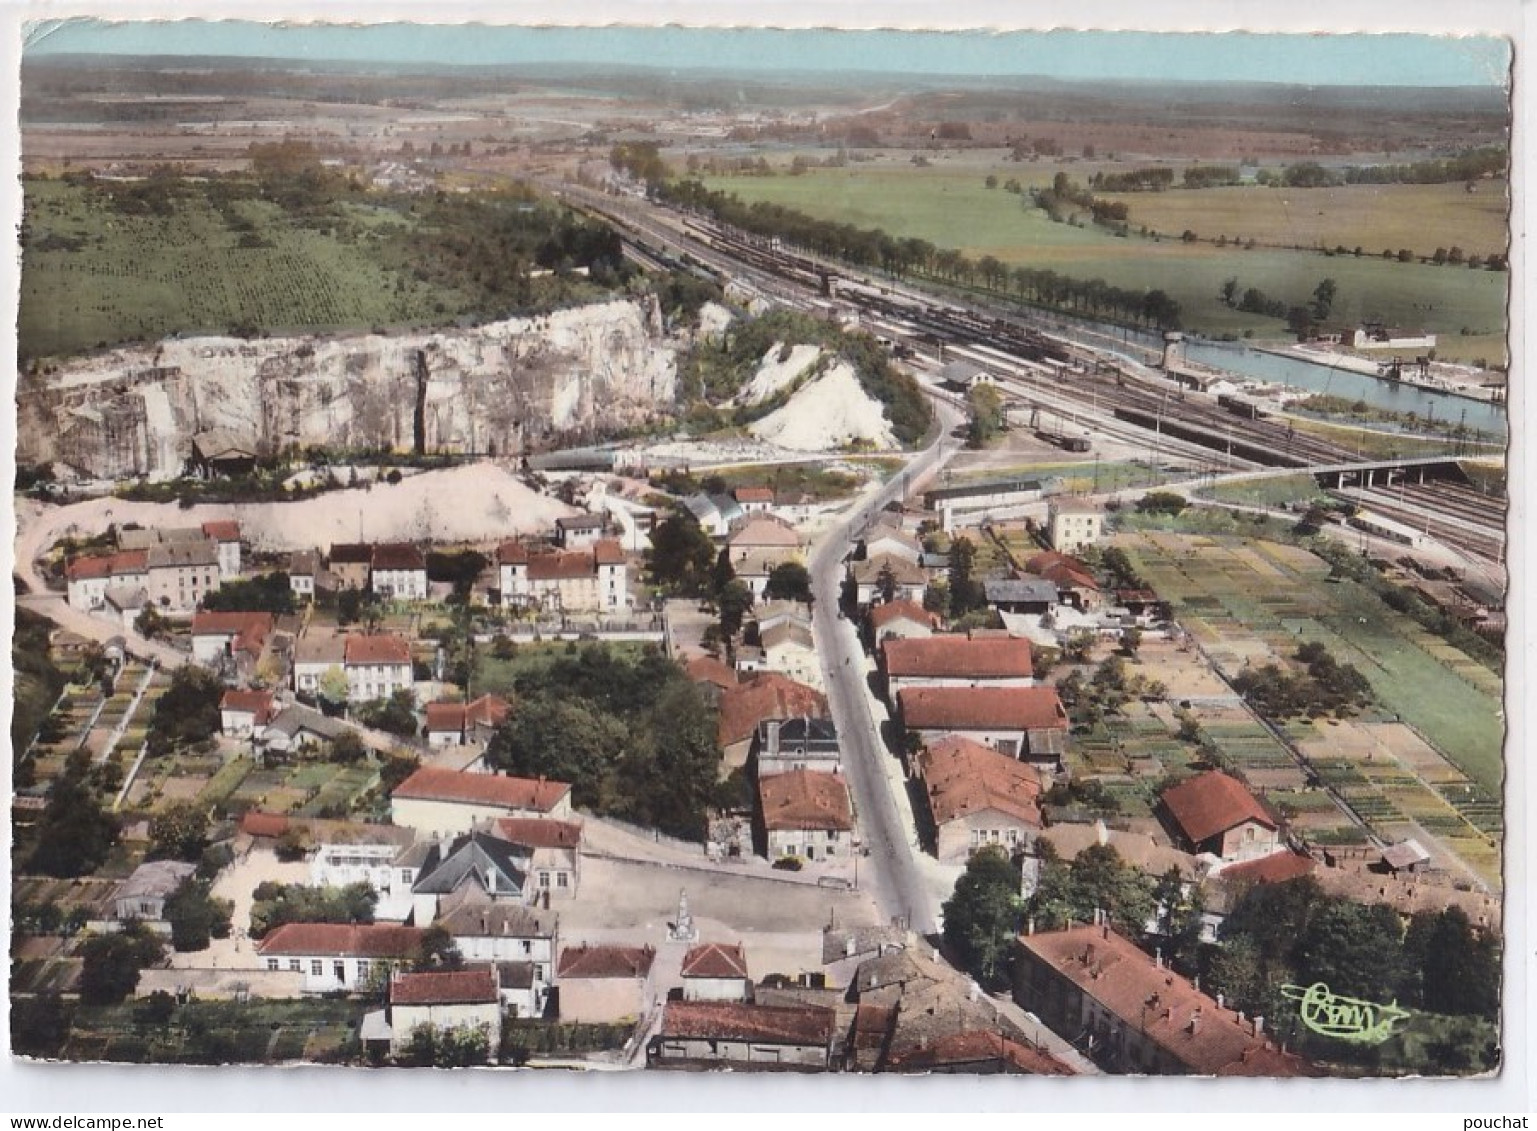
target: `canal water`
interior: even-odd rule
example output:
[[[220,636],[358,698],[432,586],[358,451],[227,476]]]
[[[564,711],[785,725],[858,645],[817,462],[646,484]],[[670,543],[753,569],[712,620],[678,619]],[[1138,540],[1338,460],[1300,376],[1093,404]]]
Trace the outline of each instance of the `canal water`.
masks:
[[[1469,429],[1502,437],[1508,433],[1504,406],[1378,378],[1337,367],[1255,350],[1238,344],[1186,341],[1186,355],[1191,361],[1253,379],[1299,387],[1367,403],[1375,408],[1408,413],[1450,424],[1464,422]]]

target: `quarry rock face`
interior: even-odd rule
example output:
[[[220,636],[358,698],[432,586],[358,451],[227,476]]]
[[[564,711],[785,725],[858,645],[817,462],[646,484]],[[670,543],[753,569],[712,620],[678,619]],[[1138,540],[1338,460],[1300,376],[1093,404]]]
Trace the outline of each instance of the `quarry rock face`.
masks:
[[[616,301],[456,330],[387,335],[243,339],[208,337],[167,340],[153,346],[127,348],[65,364],[45,376],[27,375],[18,392],[18,461],[62,462],[91,477],[168,479],[182,473],[196,434],[220,429],[265,455],[290,446],[513,455],[585,440],[669,414],[676,395],[676,352],[663,335],[654,299]]]

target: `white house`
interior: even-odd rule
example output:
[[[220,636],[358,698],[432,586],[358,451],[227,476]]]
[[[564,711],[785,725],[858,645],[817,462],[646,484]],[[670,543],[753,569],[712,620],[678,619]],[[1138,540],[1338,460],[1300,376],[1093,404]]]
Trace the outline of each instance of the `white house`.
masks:
[[[777,624],[768,629],[760,631],[760,645],[763,653],[765,669],[783,674],[800,683],[820,689],[824,683],[811,629],[792,621]]]
[[[704,943],[691,948],[684,957],[681,969],[684,1001],[723,1001],[744,1002],[751,999],[752,985],[743,949],[740,945],[716,943]]]
[[[345,641],[344,670],[347,678],[349,702],[355,703],[388,698],[397,691],[413,689],[413,682],[410,644],[402,638],[389,634],[349,635]]]
[[[518,970],[509,970],[502,987],[503,1002],[516,1008],[519,1017],[542,1016],[554,978],[559,934],[559,918],[546,911],[508,900],[495,900],[467,891],[442,902],[435,925],[447,931],[465,961],[528,967],[525,976]]]
[[[541,550],[520,542],[508,542],[499,547],[497,555],[502,602],[506,605],[570,613],[619,612],[629,608],[628,568],[623,549],[616,540],[605,539],[595,542],[590,549],[568,551]]]
[[[357,883],[367,883],[377,896],[375,919],[402,922],[410,916],[412,909],[411,891],[416,879],[416,867],[408,858],[413,840],[412,831],[391,826],[348,823],[336,830],[317,846],[310,860],[310,884],[319,887],[342,887]]]
[[[268,723],[278,714],[271,691],[250,691],[226,689],[220,700],[221,734],[227,737],[246,737],[261,740]]]
[[[346,660],[346,637],[328,634],[308,634],[295,641],[293,671],[294,690],[298,693],[313,696],[318,695],[327,672],[334,668],[343,673]]]
[[[545,817],[565,819],[571,815],[571,788],[569,783],[422,767],[400,784],[391,795],[391,819],[394,824],[416,830],[421,837],[450,836],[469,832],[478,822],[504,817]]]
[[[1029,687],[1033,685],[1033,656],[1029,641],[1004,635],[941,634],[928,637],[887,638],[881,646],[881,664],[891,697],[910,687]]]
[[[304,975],[303,992],[314,994],[342,991],[353,992],[367,987],[386,971],[415,961],[419,956],[423,931],[415,927],[373,924],[286,923],[262,937],[256,948],[258,959],[268,971],[290,971]]]
[[[253,660],[260,655],[275,625],[275,618],[270,612],[199,611],[193,614],[191,630],[193,658],[206,665],[215,665],[227,658],[245,655]]]
[[[221,582],[237,578],[242,570],[241,535],[239,523],[231,520],[216,520],[203,523],[201,528],[204,536],[215,545]]]
[[[439,1029],[483,1029],[487,1038],[489,1060],[495,1061],[500,1048],[502,1021],[502,1005],[497,971],[492,967],[454,971],[393,974],[389,988],[389,1018],[392,1052],[398,1054],[409,1046],[413,1032],[423,1026]]]
[[[312,550],[295,551],[290,557],[288,573],[291,592],[301,601],[314,599],[318,574],[320,569],[319,552]]]
[[[372,592],[384,599],[416,601],[427,599],[428,581],[425,559],[417,547],[408,543],[375,545],[372,550],[369,583]]]
[[[129,550],[111,554],[77,558],[66,567],[67,589],[67,601],[71,608],[87,611],[99,610],[104,605],[106,592],[109,587],[131,590],[148,588],[147,550]]]
[[[164,903],[196,870],[196,864],[170,860],[159,860],[140,864],[113,896],[114,909],[118,920],[136,919],[147,922],[159,922],[163,917]]]
[[[1065,554],[1075,554],[1084,547],[1097,544],[1103,534],[1104,512],[1097,504],[1068,498],[1055,498],[1048,504],[1048,538],[1053,549]]]

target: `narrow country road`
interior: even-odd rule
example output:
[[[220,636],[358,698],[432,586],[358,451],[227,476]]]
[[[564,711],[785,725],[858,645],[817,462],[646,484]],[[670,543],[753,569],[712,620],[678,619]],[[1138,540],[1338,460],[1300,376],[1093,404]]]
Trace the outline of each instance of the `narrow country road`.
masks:
[[[933,402],[939,425],[938,437],[841,523],[828,531],[813,547],[810,566],[815,599],[813,626],[830,707],[840,738],[844,766],[857,810],[863,846],[866,852],[859,882],[868,887],[884,917],[905,917],[916,932],[928,935],[938,930],[938,919],[913,855],[917,849],[900,814],[883,764],[889,755],[872,715],[864,684],[865,670],[855,623],[839,616],[844,560],[863,530],[889,502],[902,500],[916,482],[939,469],[961,446],[949,433],[962,421],[958,410],[936,397]]]

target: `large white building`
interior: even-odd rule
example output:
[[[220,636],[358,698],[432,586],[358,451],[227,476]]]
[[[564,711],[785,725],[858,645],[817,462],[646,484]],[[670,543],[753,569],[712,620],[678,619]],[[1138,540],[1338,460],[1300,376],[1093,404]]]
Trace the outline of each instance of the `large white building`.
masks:
[[[413,829],[423,837],[453,836],[471,831],[478,822],[505,817],[543,817],[566,819],[571,815],[571,788],[569,783],[422,767],[400,784],[391,795],[391,819],[394,824]]]
[[[613,539],[601,539],[587,549],[560,551],[538,549],[521,542],[505,542],[497,551],[502,601],[504,605],[536,609],[548,612],[617,613],[630,608],[627,561],[620,544]]]
[[[355,703],[390,698],[396,691],[413,689],[413,683],[410,644],[402,638],[388,634],[352,635],[345,639],[344,668],[347,679],[349,702]]]

